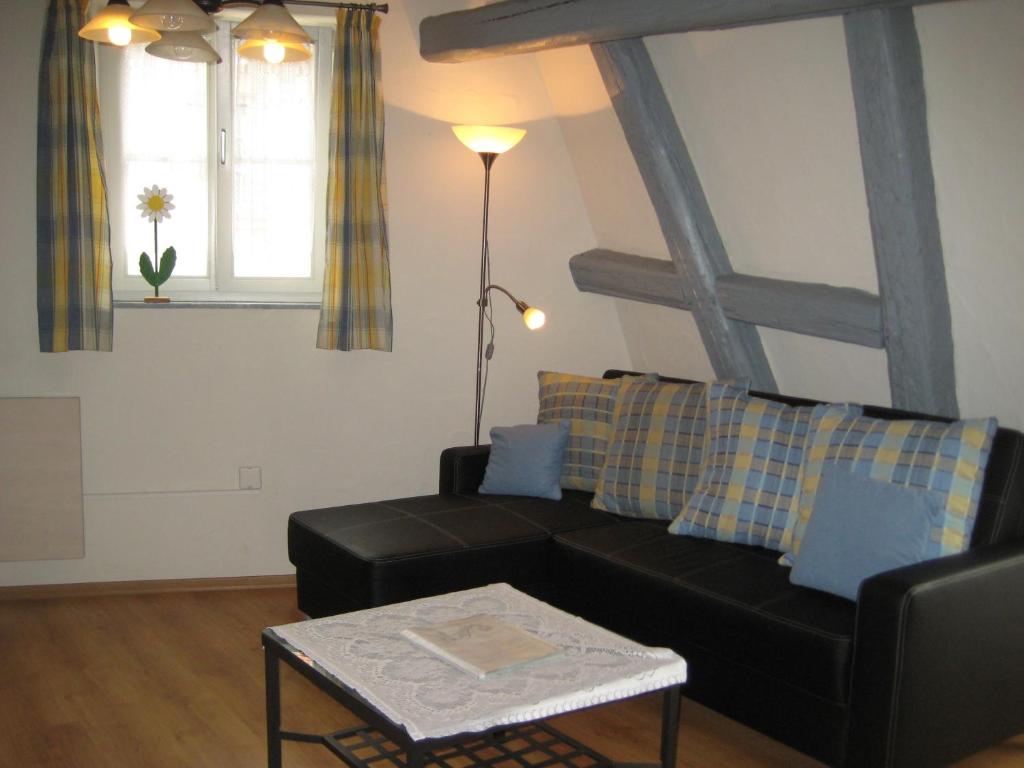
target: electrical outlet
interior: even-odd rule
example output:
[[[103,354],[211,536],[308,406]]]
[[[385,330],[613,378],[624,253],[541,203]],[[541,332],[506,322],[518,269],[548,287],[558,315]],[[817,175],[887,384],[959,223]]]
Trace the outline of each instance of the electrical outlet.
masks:
[[[239,467],[239,490],[261,490],[261,467],[257,466]]]

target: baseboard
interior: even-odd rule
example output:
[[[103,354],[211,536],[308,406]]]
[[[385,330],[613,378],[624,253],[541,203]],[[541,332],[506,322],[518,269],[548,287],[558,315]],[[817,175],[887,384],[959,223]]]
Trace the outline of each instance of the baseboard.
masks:
[[[295,588],[296,582],[294,574],[280,575],[131,581],[71,583],[0,587],[0,601],[70,597],[96,596],[208,591],[239,590],[274,588]]]

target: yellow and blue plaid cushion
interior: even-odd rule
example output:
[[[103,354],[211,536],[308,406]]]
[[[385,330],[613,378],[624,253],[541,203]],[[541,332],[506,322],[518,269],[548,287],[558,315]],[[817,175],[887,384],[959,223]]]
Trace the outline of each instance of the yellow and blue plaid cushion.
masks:
[[[714,382],[707,389],[707,429],[700,480],[685,508],[667,529],[672,533],[779,549],[786,526],[798,516],[799,476],[813,413],[827,409],[826,405],[796,407],[750,396],[745,389],[726,382]]]
[[[698,481],[705,433],[705,385],[636,380],[620,391],[615,413],[614,434],[595,491],[593,508],[631,516],[670,520],[679,513]]]
[[[570,423],[569,441],[564,456],[560,487],[587,491],[594,491],[611,436],[617,394],[621,386],[633,379],[601,379],[569,374],[540,371],[538,375],[539,385],[539,401],[538,424],[556,423],[566,420]]]
[[[787,553],[782,562],[791,562],[798,552],[811,515],[825,463],[835,463],[857,474],[901,486],[941,492],[944,497],[943,513],[932,528],[925,553],[925,559],[963,552],[969,546],[992,442],[997,426],[996,419],[972,419],[948,423],[923,420],[892,421],[865,417],[852,417],[845,411],[831,407],[812,423],[812,434],[807,447],[802,477],[798,519],[783,537],[782,547]]]

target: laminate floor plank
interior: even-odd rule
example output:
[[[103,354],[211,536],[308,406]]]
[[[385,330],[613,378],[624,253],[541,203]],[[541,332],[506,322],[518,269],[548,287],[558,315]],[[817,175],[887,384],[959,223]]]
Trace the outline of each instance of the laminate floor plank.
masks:
[[[0,768],[251,768],[266,765],[263,660],[259,633],[264,627],[303,619],[294,606],[294,589],[275,587],[263,589],[49,598],[0,602],[0,658],[5,659],[0,679]],[[677,768],[810,768],[821,764],[684,698]],[[556,718],[555,726],[619,761],[656,762],[660,724],[660,696],[654,695]],[[283,727],[318,734],[357,724],[354,716],[287,667],[281,666]],[[961,762],[958,768],[1007,768],[1024,765],[1024,734]],[[336,768],[342,764],[319,745],[286,742],[283,749],[286,768]]]

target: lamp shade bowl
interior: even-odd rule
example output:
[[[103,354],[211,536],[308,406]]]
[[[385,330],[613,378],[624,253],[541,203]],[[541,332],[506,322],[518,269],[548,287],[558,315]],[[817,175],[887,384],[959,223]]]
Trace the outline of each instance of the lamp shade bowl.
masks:
[[[146,52],[157,57],[177,61],[200,63],[221,63],[221,57],[211,45],[198,32],[163,32],[160,40],[149,44],[146,48]]]
[[[490,153],[499,154],[507,151],[519,143],[525,135],[526,129],[508,127],[471,125],[456,125],[451,128],[459,140],[472,151],[479,153]]]
[[[211,17],[191,0],[148,0],[130,17],[133,23],[146,28],[163,32],[212,32],[216,25]]]
[[[232,37],[248,40],[270,40],[280,43],[291,43],[307,45],[313,42],[311,37],[302,28],[282,4],[273,1],[265,3],[232,30]]]

